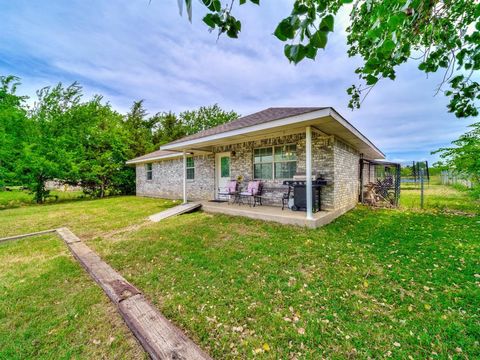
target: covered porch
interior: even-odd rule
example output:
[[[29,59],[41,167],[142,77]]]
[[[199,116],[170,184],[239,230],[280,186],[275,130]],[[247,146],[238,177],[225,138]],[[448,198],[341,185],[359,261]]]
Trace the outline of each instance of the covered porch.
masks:
[[[330,211],[320,211],[312,214],[310,219],[307,217],[305,212],[299,211],[292,211],[288,209],[282,210],[281,207],[263,205],[261,206],[251,207],[247,205],[238,205],[224,202],[203,201],[199,203],[202,205],[201,209],[208,213],[216,213],[234,216],[240,216],[263,221],[271,221],[286,225],[293,225],[312,228],[320,227],[329,223],[346,211],[341,209]]]
[[[358,202],[358,165],[359,153],[372,157],[383,157],[382,153],[332,108],[318,108],[290,116],[271,118],[266,117],[272,111],[268,109],[260,116],[255,114],[215,128],[198,133],[162,146],[161,150],[176,151],[182,155],[182,192],[183,202],[201,199],[202,207],[206,212],[220,213],[288,224],[312,227],[322,226],[352,208]],[[229,181],[235,181],[246,187],[251,182],[261,182],[262,186],[274,191],[269,191],[270,198],[263,193],[261,198],[268,201],[261,206],[250,207],[207,201],[213,199],[219,200],[219,191],[224,188]],[[285,180],[291,180],[295,173],[301,174],[305,177],[304,192],[305,205],[300,207],[306,211],[283,210],[277,205],[281,203],[282,188],[286,192]],[[210,165],[202,167],[209,170],[201,185],[198,177],[193,183],[187,173],[194,162],[188,159],[201,159]],[[314,192],[314,182],[318,179],[326,180],[327,187],[321,190],[321,211],[315,212],[318,208],[314,203],[317,197]],[[208,197],[193,196],[194,190],[202,185],[212,190]],[[279,191],[280,196],[275,195]]]

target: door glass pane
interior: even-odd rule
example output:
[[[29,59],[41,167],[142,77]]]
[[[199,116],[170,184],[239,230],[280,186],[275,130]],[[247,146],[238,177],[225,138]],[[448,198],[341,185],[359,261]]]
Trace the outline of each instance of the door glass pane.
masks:
[[[230,177],[230,157],[221,157],[220,161],[221,163],[221,177],[223,178]]]

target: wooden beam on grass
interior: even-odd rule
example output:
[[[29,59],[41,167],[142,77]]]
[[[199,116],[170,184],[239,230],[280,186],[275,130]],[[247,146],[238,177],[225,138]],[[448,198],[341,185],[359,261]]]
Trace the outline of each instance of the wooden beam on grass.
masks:
[[[204,352],[177,327],[166,318],[144,297],[140,291],[106,263],[102,259],[67,228],[61,228],[58,232],[65,242],[74,256],[98,284],[117,307],[125,322],[152,359],[181,359],[206,360],[211,358]]]

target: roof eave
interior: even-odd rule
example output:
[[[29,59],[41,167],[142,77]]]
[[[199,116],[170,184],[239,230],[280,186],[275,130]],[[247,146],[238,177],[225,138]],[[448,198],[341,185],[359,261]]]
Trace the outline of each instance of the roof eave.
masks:
[[[183,156],[183,154],[181,153],[176,154],[164,155],[150,158],[140,159],[133,159],[126,161],[126,164],[129,165],[133,165],[143,163],[148,163],[162,160],[166,159],[170,159]]]
[[[227,139],[231,137],[269,129],[282,126],[299,123],[330,116],[364,143],[368,149],[371,157],[377,159],[385,159],[385,154],[380,150],[366,137],[337,112],[336,110],[330,107],[286,118],[274,120],[260,124],[250,126],[234,130],[227,131],[219,134],[210,135],[195,139],[171,143],[161,146],[160,150],[178,151],[188,149],[189,147],[218,140]]]

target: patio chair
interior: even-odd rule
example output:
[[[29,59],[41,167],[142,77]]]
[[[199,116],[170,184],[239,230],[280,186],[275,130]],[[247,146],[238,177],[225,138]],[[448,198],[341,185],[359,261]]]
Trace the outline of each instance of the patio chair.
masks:
[[[219,197],[226,197],[230,200],[233,196],[234,202],[235,202],[237,194],[238,194],[238,184],[236,180],[232,180],[227,183],[227,184],[225,188],[219,188],[218,193]]]
[[[257,203],[258,204],[262,205],[262,198],[263,184],[259,181],[249,181],[246,191],[240,192],[239,197],[240,195],[240,199],[248,199],[248,202],[251,207],[252,205],[252,200],[253,202],[253,207],[255,207]]]

